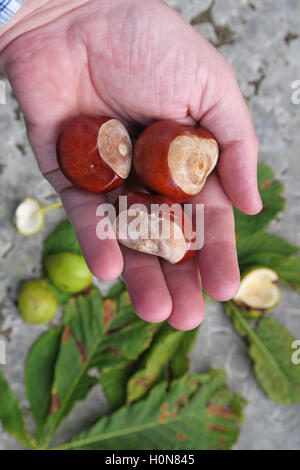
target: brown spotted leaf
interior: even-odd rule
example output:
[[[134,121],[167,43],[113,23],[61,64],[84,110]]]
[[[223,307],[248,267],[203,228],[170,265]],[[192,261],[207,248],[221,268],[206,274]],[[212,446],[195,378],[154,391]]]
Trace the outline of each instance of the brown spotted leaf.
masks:
[[[147,395],[153,386],[166,378],[171,379],[178,378],[187,373],[189,368],[189,362],[188,355],[197,337],[198,328],[185,332],[176,330],[167,324],[163,324],[154,337],[150,348],[148,348],[138,361],[127,361],[120,365],[103,370],[101,376],[101,385],[110,404],[111,410],[115,410],[126,403],[131,403],[136,401]],[[124,296],[123,300],[127,298]]]
[[[152,387],[162,379],[162,375],[164,371],[180,346],[186,332],[176,330],[167,324],[165,324],[156,335],[151,348],[146,353],[141,365],[134,375],[130,379],[127,385],[127,403],[131,403],[137,401],[147,394]]]
[[[118,365],[113,367],[107,368],[101,372],[100,382],[104,393],[108,401],[110,406],[110,410],[115,410],[119,408],[125,404],[127,396],[127,391],[126,389],[128,380],[132,374],[136,369],[137,365],[137,361],[124,360],[124,362]]]
[[[76,401],[84,399],[93,385],[99,382],[98,378],[91,374],[91,369],[96,367],[103,372],[107,371],[114,367],[122,367],[125,362],[136,360],[143,351],[150,345],[153,335],[156,330],[155,326],[144,322],[135,315],[126,295],[122,294],[115,298],[109,298],[103,299],[98,289],[91,287],[90,289],[72,298],[65,304],[63,321],[64,325],[54,369],[51,391],[51,400],[45,430],[47,443],[51,439],[62,419],[68,415]]]
[[[183,378],[173,382],[168,389],[166,383],[158,384],[146,399],[132,405],[123,407],[111,415],[100,419],[91,429],[76,436],[73,441],[59,447],[59,449],[82,449],[125,450],[147,449],[156,450],[194,450],[227,449],[231,448],[237,439],[239,431],[239,424],[242,418],[242,410],[245,403],[243,398],[230,392],[226,386],[226,378],[223,371],[218,370],[202,375],[195,375]]]
[[[128,293],[125,288],[125,284],[121,282],[112,288],[108,295],[109,299],[116,302],[118,311],[120,312],[119,316],[115,318],[113,324],[107,332],[102,357],[102,363],[100,383],[109,402],[111,411],[122,406],[126,401],[126,386],[129,379],[139,366],[140,360],[137,360],[135,349],[141,351],[149,348],[154,334],[162,325],[150,325],[134,317],[134,323],[131,322],[133,309]],[[122,342],[123,344],[123,350],[125,358],[120,362],[117,353]],[[125,325],[120,330],[121,324]],[[104,360],[106,361],[104,366]]]
[[[172,379],[178,378],[187,373],[189,370],[190,363],[189,358],[189,354],[193,348],[197,338],[200,327],[191,330],[185,331],[183,336],[179,347],[170,362],[169,369],[170,374]]]
[[[300,365],[293,364],[292,357],[293,352],[292,345],[295,340],[291,334],[280,324],[276,320],[262,316],[254,320],[243,313],[232,301],[225,304],[225,310],[227,314],[232,320],[236,330],[246,341],[249,347],[249,354],[253,361],[254,365],[254,373],[259,383],[269,397],[278,404],[291,404],[300,402]]]

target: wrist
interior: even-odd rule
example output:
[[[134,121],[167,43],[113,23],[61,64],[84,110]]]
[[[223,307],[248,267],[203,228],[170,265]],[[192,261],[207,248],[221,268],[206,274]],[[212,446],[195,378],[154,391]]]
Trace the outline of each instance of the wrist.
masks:
[[[0,55],[7,46],[20,36],[30,31],[54,20],[72,10],[92,1],[90,0],[26,0],[16,13],[0,28]]]

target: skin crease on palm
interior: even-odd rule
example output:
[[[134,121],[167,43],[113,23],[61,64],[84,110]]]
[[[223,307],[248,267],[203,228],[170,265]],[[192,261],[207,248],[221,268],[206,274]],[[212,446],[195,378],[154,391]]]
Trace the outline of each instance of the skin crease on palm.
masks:
[[[137,315],[148,321],[155,322],[166,320],[176,328],[186,330],[199,326],[204,317],[204,305],[201,292],[201,279],[207,294],[218,300],[227,300],[234,296],[239,286],[240,277],[236,252],[232,203],[248,215],[261,211],[261,202],[257,187],[257,158],[258,144],[248,111],[231,68],[218,52],[173,10],[160,0],[26,0],[28,13],[20,8],[16,22],[0,36],[0,65],[8,77],[24,114],[29,138],[41,171],[60,194],[69,218],[75,229],[84,255],[93,274],[103,280],[115,280],[122,272]],[[97,206],[107,199],[111,201],[121,191],[137,185],[134,181],[110,195],[93,195],[72,187],[59,170],[56,157],[56,141],[60,129],[65,120],[81,113],[112,116],[120,119],[134,135],[153,121],[167,118],[190,124],[199,123],[213,134],[218,141],[221,152],[217,169],[209,178],[204,189],[192,202],[205,204],[205,246],[193,259],[182,265],[171,265],[152,256],[120,248],[115,240],[100,241],[96,238]]]

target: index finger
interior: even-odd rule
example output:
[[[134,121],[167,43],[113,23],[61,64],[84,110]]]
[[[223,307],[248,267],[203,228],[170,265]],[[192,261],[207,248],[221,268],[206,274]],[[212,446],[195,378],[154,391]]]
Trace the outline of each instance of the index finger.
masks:
[[[106,199],[104,195],[91,194],[76,188],[64,177],[59,169],[44,175],[48,180],[60,194],[62,201],[67,213],[68,218],[73,226],[84,257],[92,273],[98,278],[102,280],[113,280],[121,275],[123,268],[123,258],[119,246],[112,228],[107,220],[109,233],[109,237],[100,240],[97,235],[97,225],[100,221],[102,217],[97,216],[97,209],[99,205],[105,203]]]

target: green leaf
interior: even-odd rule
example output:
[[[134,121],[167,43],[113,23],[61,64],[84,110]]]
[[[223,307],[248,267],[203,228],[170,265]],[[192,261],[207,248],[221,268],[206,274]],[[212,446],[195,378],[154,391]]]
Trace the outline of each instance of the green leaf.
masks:
[[[298,252],[299,248],[290,244],[281,238],[269,233],[265,232],[258,232],[248,236],[243,237],[240,241],[237,242],[237,247],[240,264],[248,264],[247,260],[249,256],[250,257],[257,255],[259,256],[262,253],[276,253],[280,255],[290,256]]]
[[[73,228],[69,221],[65,220],[59,224],[57,228],[52,232],[44,242],[42,257],[54,254],[68,252],[79,254],[81,255],[82,253],[77,239]]]
[[[47,437],[45,444],[50,440],[61,421],[71,410],[76,401],[84,399],[90,389],[99,380],[89,374],[90,368],[97,367],[104,373],[114,367],[119,367],[126,361],[136,360],[139,356],[150,344],[157,327],[140,320],[134,313],[132,307],[128,302],[127,296],[122,295],[116,300],[108,298],[103,299],[98,289],[91,287],[88,291],[70,299],[64,308],[64,314],[63,321],[64,327],[55,368],[54,379],[52,386],[52,402],[47,423]]]
[[[179,347],[174,355],[171,359],[170,365],[170,369],[172,378],[178,378],[187,373],[189,369],[190,362],[188,356],[192,349],[196,341],[199,331],[199,327],[192,330],[184,332],[184,334],[181,340]]]
[[[258,381],[263,389],[272,400],[279,404],[290,404],[300,402],[300,366],[294,365],[291,360],[292,352],[291,346],[294,341],[293,337],[284,327],[274,320],[266,317],[260,317],[254,321],[246,317],[240,309],[232,302],[226,302],[225,307],[227,315],[232,319],[236,330],[240,335],[246,339],[249,346],[249,354],[254,362],[254,372]]]
[[[119,408],[128,401],[131,402],[141,398],[148,393],[148,392],[157,381],[165,375],[171,378],[178,378],[188,372],[189,366],[189,361],[187,356],[195,342],[199,328],[189,331],[183,332],[179,332],[165,323],[154,338],[150,349],[146,351],[139,361],[126,361],[120,366],[111,368],[102,373],[100,382],[112,410]],[[128,389],[128,399],[127,397],[126,386]],[[152,375],[152,381],[148,378]]]
[[[130,406],[125,406],[111,415],[103,418],[99,421],[89,430],[80,434],[71,442],[58,447],[58,449],[91,449],[114,450],[137,450],[142,449],[161,450],[191,450],[229,449],[236,442],[239,431],[238,426],[242,418],[242,410],[245,403],[243,398],[230,392],[226,386],[224,371],[213,371],[204,375],[195,375],[181,379],[172,383],[168,391],[166,383],[161,383],[154,388],[147,399]]]
[[[51,389],[54,376],[54,369],[55,363],[58,353],[60,343],[62,328],[53,328],[40,336],[32,346],[30,351],[27,357],[25,373],[25,378],[26,394],[31,407],[31,411],[37,425],[37,435],[40,439],[51,405]]]
[[[127,383],[132,373],[136,366],[136,361],[128,361],[124,360],[124,362],[120,364],[116,367],[108,368],[101,374],[100,381],[102,388],[109,403],[111,410],[115,410],[119,408],[126,402],[127,394]]]
[[[284,259],[278,259],[275,268],[279,276],[281,282],[289,287],[294,290],[300,292],[300,258],[292,256]]]
[[[275,219],[279,212],[284,211],[285,201],[281,194],[283,190],[283,186],[279,181],[275,180],[273,170],[267,164],[260,163],[258,166],[258,185],[263,203],[263,207],[262,212],[254,216],[250,216],[242,213],[235,208],[234,208],[236,231],[238,241],[243,235],[245,235],[266,229],[269,225],[271,221]]]
[[[105,367],[102,371],[100,381],[104,392],[109,402],[111,411],[117,409],[126,403],[127,393],[126,387],[130,377],[138,367],[138,361],[136,360],[125,359],[122,363],[113,365],[113,367]],[[132,312],[132,305],[127,291],[123,282],[120,282],[111,289],[107,296],[116,302],[119,310],[122,310],[123,314],[127,312]],[[155,331],[161,326],[156,324]]]
[[[0,421],[2,424],[3,428],[18,440],[25,446],[28,447],[35,448],[36,446],[34,439],[32,439],[27,430],[22,410],[18,400],[16,396],[10,388],[9,385],[4,376],[1,367],[0,370]]]
[[[267,253],[254,254],[248,257],[245,263],[243,263],[243,267],[247,267],[262,266],[267,267],[276,271],[278,275],[281,282],[294,290],[300,291],[300,258],[292,256],[287,257],[280,255],[276,253],[269,253],[265,252]]]
[[[107,296],[107,297],[112,298],[116,298],[120,296],[120,295],[126,291],[126,287],[124,282],[120,282],[118,283],[112,287]]]
[[[252,267],[259,266],[267,267],[277,272],[281,282],[298,291],[300,291],[300,257],[291,256],[299,251],[299,248],[289,244],[288,242],[274,235],[264,232],[258,232],[252,235],[243,237],[237,244],[239,263],[241,271],[244,271]]]
[[[142,368],[137,371],[130,379],[127,386],[127,403],[131,403],[140,399],[161,379],[161,375],[179,346],[185,333],[185,332],[176,330],[167,324],[165,324],[163,328],[158,332],[152,344],[152,346],[146,354],[146,356],[143,361]]]
[[[214,299],[208,295],[202,287],[202,293],[204,302],[207,303],[212,301]]]

